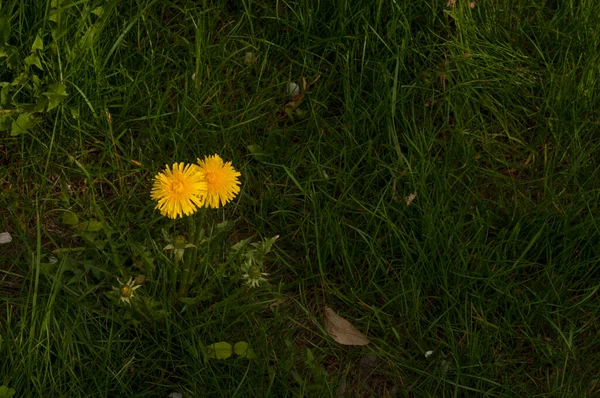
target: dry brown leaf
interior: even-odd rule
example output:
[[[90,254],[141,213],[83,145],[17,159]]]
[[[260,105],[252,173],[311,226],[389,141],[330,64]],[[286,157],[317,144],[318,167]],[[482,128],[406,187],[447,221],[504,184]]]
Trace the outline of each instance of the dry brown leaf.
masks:
[[[302,89],[298,92],[292,95],[291,100],[287,103],[285,104],[285,108],[293,111],[301,105],[304,99],[305,94],[307,86],[306,78],[302,77]]]
[[[365,345],[369,343],[369,340],[366,335],[357,330],[348,320],[338,315],[329,307],[325,306],[324,309],[324,323],[326,332],[337,342],[341,344],[354,346],[359,345]]]
[[[413,192],[415,193],[412,193],[406,197],[405,198],[405,202],[407,207],[411,205],[414,200],[415,200],[417,196],[417,192]]]

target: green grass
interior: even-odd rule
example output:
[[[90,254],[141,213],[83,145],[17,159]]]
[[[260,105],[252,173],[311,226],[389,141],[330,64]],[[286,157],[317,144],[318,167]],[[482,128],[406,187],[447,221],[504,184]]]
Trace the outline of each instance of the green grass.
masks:
[[[10,231],[14,241],[0,246],[0,383],[17,390],[17,396],[164,397],[175,391],[191,396],[432,396],[593,396],[600,393],[599,315],[600,189],[600,3],[595,1],[511,0],[479,1],[472,9],[465,0],[448,9],[445,0],[407,1],[330,0],[320,1],[63,0],[58,24],[51,20],[51,1],[7,0],[0,2],[0,14],[10,17],[12,28],[8,41],[25,59],[38,33],[43,40],[42,70],[29,66],[44,83],[64,82],[69,96],[53,110],[37,114],[36,127],[17,137],[0,131],[0,232]],[[175,234],[185,226],[161,217],[148,197],[153,175],[167,163],[188,162],[214,152],[232,161],[242,174],[242,191],[233,203],[213,214],[213,219],[237,219],[232,241],[251,236],[281,236],[267,266],[270,286],[204,301],[196,310],[180,314],[169,299],[161,227]],[[125,272],[142,273],[134,265],[143,256],[130,245],[135,241],[153,257],[155,269],[139,295],[153,299],[158,307],[145,314],[113,303],[105,294]],[[60,220],[67,209],[86,219],[102,219],[115,232],[105,245],[71,255],[78,261],[47,265],[53,249],[84,246]],[[321,309],[326,303],[372,339],[366,347],[342,347],[326,335]],[[200,344],[247,340],[258,354],[256,360],[203,361]],[[290,120],[284,111],[288,81],[300,83],[304,76],[309,84],[301,119]],[[0,112],[34,102],[39,95],[23,87]],[[9,69],[7,58],[0,58],[0,82],[13,82],[21,71]],[[244,63],[247,51],[256,55],[256,63]],[[415,191],[418,197],[407,207],[404,198]],[[148,315],[160,310],[167,315],[155,321]],[[261,154],[251,154],[250,145],[260,145]],[[102,17],[91,12],[102,5]]]

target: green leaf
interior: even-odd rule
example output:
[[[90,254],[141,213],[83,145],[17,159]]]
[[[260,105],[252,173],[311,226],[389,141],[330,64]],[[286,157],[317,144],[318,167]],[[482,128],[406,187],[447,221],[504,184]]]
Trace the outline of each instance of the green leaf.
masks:
[[[29,78],[27,71],[22,71],[15,79],[12,83],[13,86],[19,86],[24,85],[28,82]]]
[[[258,160],[262,160],[264,156],[264,152],[262,147],[260,145],[252,144],[253,145],[248,145],[247,148],[252,155]]]
[[[52,10],[48,18],[49,20],[53,22],[58,23],[58,16],[59,14],[57,10]]]
[[[12,87],[9,83],[0,83],[0,86],[2,86],[2,88],[0,91],[0,106],[4,106],[8,104],[8,102],[10,91]]]
[[[257,254],[258,258],[257,259],[261,258],[268,253],[269,253],[272,247],[275,242],[279,237],[279,235],[277,235],[271,238],[265,239],[261,242],[257,243],[252,243],[252,247],[253,246],[257,248]]]
[[[103,226],[102,222],[91,220],[93,221],[88,221],[82,222],[77,225],[77,228],[82,232],[97,232],[102,230]]]
[[[30,129],[34,126],[34,124],[30,117],[30,114],[26,113],[22,113],[12,124],[11,136],[15,136],[26,133]]]
[[[239,251],[244,248],[250,243],[253,238],[254,237],[250,237],[235,243],[237,244],[232,245],[231,249],[234,251]]]
[[[13,120],[12,119],[11,117],[7,116],[0,116],[0,131],[5,131],[11,129]]]
[[[31,50],[32,52],[36,50],[43,50],[43,42],[39,35],[36,35],[36,37],[32,46]]]
[[[43,112],[46,108],[50,102],[46,99],[40,98],[35,104],[31,104],[24,107],[25,111],[30,113],[34,113]]]
[[[101,18],[104,13],[104,8],[101,6],[98,7],[91,11],[91,13],[96,15]]]
[[[33,65],[37,66],[40,70],[43,70],[40,59],[39,58],[36,54],[32,54],[27,57],[24,59],[25,64],[29,65]]]
[[[47,97],[49,101],[48,111],[56,107],[61,102],[68,97],[68,93],[66,91],[66,85],[60,82],[56,82],[48,86],[48,91],[42,94]]]
[[[0,58],[4,57],[8,57],[15,52],[15,47],[7,44],[1,43],[0,44]]]
[[[262,153],[262,148],[260,145],[256,145],[252,144],[254,145],[248,145],[247,148],[252,154],[261,153]]]
[[[20,60],[19,53],[14,46],[7,46],[9,51],[8,54],[9,54],[6,62],[9,68],[14,70],[18,68],[20,65]]]
[[[9,388],[7,386],[3,385],[1,386],[0,387],[0,398],[10,398],[15,395],[16,392],[15,389]]]
[[[37,75],[33,74],[32,73],[31,80],[33,85],[36,92],[38,91],[41,85],[41,80]]]
[[[66,85],[60,82],[56,82],[51,84],[48,86],[48,92],[54,93],[60,95],[66,96],[68,95],[66,91]]]
[[[213,359],[226,359],[231,357],[233,351],[230,343],[224,342],[218,342],[205,347],[207,348],[208,356]]]
[[[8,39],[10,35],[11,26],[10,25],[10,20],[7,16],[3,15],[4,16],[0,16],[0,44],[5,44]]]
[[[256,358],[256,355],[250,347],[249,349],[249,345],[247,342],[242,341],[238,342],[234,345],[234,353],[239,356],[248,359],[252,359]]]
[[[63,218],[62,222],[65,224],[70,225],[75,225],[79,223],[79,219],[77,215],[75,213],[68,211],[67,211],[63,214]]]

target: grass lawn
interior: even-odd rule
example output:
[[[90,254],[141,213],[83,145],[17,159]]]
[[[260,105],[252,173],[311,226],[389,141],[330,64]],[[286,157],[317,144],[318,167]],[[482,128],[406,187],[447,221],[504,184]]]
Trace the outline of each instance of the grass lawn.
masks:
[[[13,241],[0,244],[0,385],[15,390],[15,397],[110,397],[273,397],[513,397],[580,397],[600,395],[600,46],[600,3],[596,0],[327,0],[1,0],[0,11],[0,233],[8,232]],[[181,266],[165,248],[176,235],[192,238],[192,216],[173,220],[160,214],[149,195],[156,175],[172,163],[189,162],[217,153],[241,173],[239,194],[225,206],[203,212],[208,244],[184,253],[196,270],[196,280],[183,295],[174,283]],[[260,267],[269,282],[250,288],[242,276],[243,256],[231,255],[248,237],[257,243],[280,235]],[[371,339],[363,346],[340,345],[327,332],[324,317],[326,305]],[[256,357],[211,358],[213,342],[247,342]],[[129,305],[119,300],[118,284],[133,278],[141,285]]]

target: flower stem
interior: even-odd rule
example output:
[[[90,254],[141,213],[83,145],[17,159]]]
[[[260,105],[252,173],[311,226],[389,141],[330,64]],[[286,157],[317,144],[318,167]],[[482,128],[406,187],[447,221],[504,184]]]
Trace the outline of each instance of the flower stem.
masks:
[[[180,267],[181,261],[180,261],[178,256],[176,254],[174,257],[174,266],[170,273],[171,283],[171,294],[170,292],[171,298],[176,299],[177,297],[177,282],[178,276],[180,272]]]
[[[195,255],[196,248],[192,248],[184,254],[183,269],[180,280],[179,293],[179,297],[185,297],[189,289],[189,284],[188,282],[190,270],[193,265],[193,259]],[[192,216],[187,217],[188,225],[188,242],[195,242],[195,238],[196,226]]]
[[[189,274],[186,280],[186,284],[189,285],[194,281],[195,275],[195,270],[197,262],[198,254],[198,249],[204,236],[205,229],[204,227],[206,211],[206,208],[203,207],[198,210],[199,215],[198,222],[196,226],[196,232],[195,239],[193,242],[196,247],[194,249],[192,253],[192,262]]]

